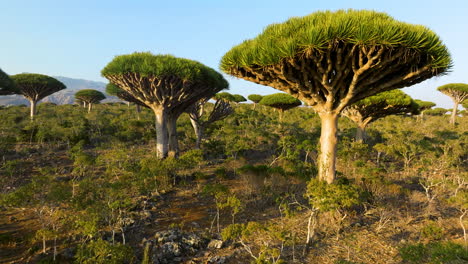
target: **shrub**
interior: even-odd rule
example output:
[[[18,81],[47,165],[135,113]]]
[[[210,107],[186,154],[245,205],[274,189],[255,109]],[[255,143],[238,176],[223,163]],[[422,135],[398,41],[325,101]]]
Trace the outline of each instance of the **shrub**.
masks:
[[[77,263],[90,264],[117,264],[124,263],[131,260],[133,256],[132,250],[129,246],[118,244],[113,245],[101,239],[97,239],[99,240],[89,242],[89,243],[79,246],[75,257]]]
[[[468,260],[468,250],[463,248],[461,245],[451,242],[433,242],[435,243],[424,244],[420,243],[416,244],[410,244],[403,246],[400,250],[400,255],[405,263],[412,263],[416,264],[425,263],[435,264],[452,263],[466,263]]]

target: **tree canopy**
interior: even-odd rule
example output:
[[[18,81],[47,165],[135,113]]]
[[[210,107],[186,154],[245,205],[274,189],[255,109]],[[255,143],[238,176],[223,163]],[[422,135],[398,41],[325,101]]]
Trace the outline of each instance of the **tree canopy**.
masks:
[[[178,92],[172,96],[185,98],[188,92],[195,92],[203,86],[210,87],[220,87],[220,89],[224,89],[228,87],[227,81],[216,71],[198,62],[191,60],[182,58],[178,58],[171,55],[155,55],[148,52],[136,52],[131,54],[116,56],[101,72],[101,74],[115,84],[146,104],[158,105],[163,104],[176,104],[176,100],[167,100],[166,92]],[[158,87],[151,87],[154,89],[138,89],[130,86],[131,84],[137,82],[138,78],[142,78],[152,83],[158,82]],[[158,93],[153,96],[147,94],[158,88]]]
[[[49,95],[66,88],[66,86],[55,78],[46,75],[38,74],[26,73],[10,76],[14,81],[19,89],[21,94],[30,100],[38,101]]]
[[[0,69],[0,95],[5,95],[16,94],[20,93],[19,89],[17,88],[15,84],[11,79],[8,74],[7,74]]]
[[[264,96],[263,97],[260,101],[259,104],[275,108],[280,110],[281,111],[287,110],[298,106],[302,104],[301,101],[294,97],[288,94],[282,93],[277,93],[273,94]]]
[[[446,113],[450,111],[450,110],[443,108],[432,108],[434,109],[429,109],[425,111],[425,114],[435,116],[442,116],[446,114]]]
[[[32,120],[35,114],[37,102],[50,95],[58,91],[65,89],[66,87],[63,83],[52,77],[46,75],[29,73],[24,73],[11,76],[11,78],[15,83],[20,92],[24,97],[30,101],[31,107],[31,112],[30,116]]]
[[[414,102],[419,106],[419,110],[422,111],[426,111],[424,110],[430,109],[435,106],[436,106],[436,104],[432,102],[428,101],[418,100],[420,99],[415,99]]]
[[[317,111],[322,120],[321,151],[319,166],[319,178],[326,180],[330,183],[335,180],[336,138],[338,115],[345,107],[365,98],[379,93],[416,84],[434,76],[445,74],[452,67],[452,61],[448,50],[437,35],[426,27],[398,21],[386,14],[373,10],[345,10],[316,12],[307,16],[291,18],[283,23],[269,25],[263,32],[253,39],[249,39],[234,47],[223,56],[219,68],[231,75],[287,92],[310,105]]]
[[[235,102],[235,98],[234,95],[228,92],[220,92],[213,96],[213,98],[216,100],[224,100],[230,102]]]
[[[270,25],[256,38],[245,41],[232,49],[223,56],[220,67],[226,73],[285,91],[292,94],[298,94],[300,99],[312,105],[328,102],[336,106],[340,103],[340,108],[382,91],[408,86],[422,81],[433,76],[443,74],[451,67],[452,61],[448,50],[437,35],[425,26],[414,25],[398,21],[384,13],[366,10],[340,10],[335,12],[328,11],[318,12],[302,17],[294,17],[283,23]],[[342,102],[349,97],[350,91],[357,95]],[[307,71],[309,75],[301,78],[301,73]],[[348,86],[348,91],[344,90],[343,84]]]
[[[84,90],[79,90],[79,91],[75,93],[75,98],[76,98],[87,103],[89,103],[93,104],[98,103],[106,98],[104,94],[101,92],[97,90],[91,89],[82,89]]]
[[[250,94],[248,97],[248,99],[255,103],[259,103],[260,101],[263,97],[262,95],[256,94]]]
[[[233,101],[236,103],[244,102],[248,100],[243,96],[239,94],[234,94],[233,97]]]
[[[365,136],[365,129],[367,125],[381,118],[392,115],[418,114],[420,107],[411,97],[400,90],[396,89],[391,91],[384,92],[364,99],[355,103],[352,105],[347,107],[343,110],[342,115],[347,117],[358,125],[358,129],[356,135],[356,141],[363,141]]]

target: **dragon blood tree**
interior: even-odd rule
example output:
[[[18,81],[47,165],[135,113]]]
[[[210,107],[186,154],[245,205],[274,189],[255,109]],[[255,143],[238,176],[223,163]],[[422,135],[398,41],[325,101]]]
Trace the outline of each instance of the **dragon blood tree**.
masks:
[[[437,90],[452,98],[454,102],[454,108],[453,108],[450,120],[450,124],[455,125],[455,121],[458,109],[458,105],[463,101],[468,98],[468,84],[460,83],[451,83],[438,87]]]
[[[262,95],[256,94],[252,94],[248,96],[248,99],[254,103],[253,109],[255,110],[256,106],[256,104],[258,104],[263,97]]]
[[[116,56],[101,72],[104,77],[153,110],[156,117],[157,149],[159,158],[164,158],[168,156],[168,134],[168,124],[172,127],[171,132],[172,137],[176,138],[175,128],[175,122],[180,114],[191,104],[204,97],[211,97],[217,92],[228,87],[228,82],[223,78],[221,74],[210,68],[196,61],[180,58],[169,55],[154,55],[148,52],[139,53],[137,52],[132,54]]]
[[[420,114],[420,119],[422,120],[424,116],[424,112],[432,108],[437,105],[434,103],[429,101],[425,101],[417,99],[415,99],[414,102],[418,105]]]
[[[20,92],[18,88],[17,88],[15,84],[11,79],[8,74],[7,74],[0,69],[0,96],[3,95],[19,94]]]
[[[263,85],[267,85],[290,94],[311,106],[320,116],[322,125],[320,142],[319,179],[332,183],[335,179],[335,167],[337,136],[337,122],[340,112],[346,107],[358,101],[381,92],[413,85],[432,77],[446,73],[450,68],[452,63],[450,55],[446,47],[435,33],[423,26],[410,24],[398,21],[384,13],[366,10],[340,10],[335,12],[328,11],[318,12],[302,17],[294,17],[283,23],[269,25],[261,34],[234,47],[223,56],[220,66],[223,71],[231,75]]]
[[[239,94],[234,94],[233,97],[233,102],[235,102],[237,104],[242,102],[246,102],[248,100],[245,97]]]
[[[66,87],[63,83],[52,77],[46,75],[38,74],[24,73],[11,76],[12,80],[13,80],[23,96],[28,100],[29,100],[31,109],[30,116],[32,121],[36,112],[36,108],[37,102],[50,95],[58,91],[65,89]]]
[[[228,92],[220,92],[216,94],[213,97],[214,100],[224,100],[230,102],[234,102],[235,104],[235,96],[232,94]]]
[[[279,119],[281,122],[282,118],[283,112],[301,105],[302,103],[301,101],[294,97],[288,94],[282,93],[277,93],[275,94],[267,95],[262,98],[259,103],[259,104],[277,109],[279,113]]]
[[[207,113],[206,109],[206,105],[209,99],[210,98],[203,98],[190,106],[186,111],[189,114],[190,120],[196,136],[196,149],[200,149],[201,143],[204,136],[204,132],[206,127],[215,122],[221,120],[225,118],[234,112],[229,102],[223,99],[217,100],[216,101],[211,111],[212,112]]]
[[[101,92],[97,90],[91,89],[83,89],[75,93],[75,99],[76,99],[81,102],[85,102],[88,106],[88,114],[92,109],[92,105],[94,104],[98,104],[98,103],[106,98],[104,94]]]
[[[357,124],[356,141],[363,142],[365,139],[365,130],[368,124],[386,116],[393,115],[398,115],[415,114],[419,113],[419,105],[409,96],[400,90],[399,89],[380,93],[376,95],[365,98],[343,109],[342,114]]]

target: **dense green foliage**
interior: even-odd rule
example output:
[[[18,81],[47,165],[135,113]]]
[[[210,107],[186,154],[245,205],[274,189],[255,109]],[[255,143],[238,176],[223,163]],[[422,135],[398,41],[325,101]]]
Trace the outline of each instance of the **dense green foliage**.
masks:
[[[449,83],[451,84],[446,84],[441,86],[436,89],[439,91],[445,93],[450,94],[453,92],[458,91],[456,92],[468,93],[468,84],[462,83]]]
[[[256,94],[250,94],[248,97],[248,99],[255,103],[259,103],[260,101],[263,97],[262,95]]]
[[[436,106],[436,104],[432,102],[428,101],[418,100],[420,99],[415,99],[414,101],[419,107],[419,109],[420,111],[424,111],[430,109],[435,106]]]
[[[31,99],[37,101],[51,94],[66,88],[65,85],[56,79],[55,78],[40,74],[23,73],[11,76],[14,81],[21,92],[26,98]]]
[[[400,254],[405,263],[417,264],[426,263],[434,264],[455,263],[464,263],[468,262],[468,250],[462,246],[458,244],[451,242],[435,242],[425,245],[421,243],[410,245],[406,245],[400,249]]]
[[[259,103],[259,104],[279,109],[283,110],[287,110],[298,106],[302,104],[301,101],[294,97],[288,94],[282,93],[277,93],[275,94],[267,95],[262,98]]]
[[[0,69],[0,95],[6,95],[15,94],[19,93],[19,91],[14,83],[8,75]]]
[[[343,111],[343,115],[358,123],[369,123],[389,115],[396,115],[417,114],[419,113],[420,105],[415,102],[411,97],[400,90],[394,90],[385,92],[363,99],[348,107]]]
[[[84,90],[79,90],[79,91],[75,93],[75,98],[88,103],[92,103],[93,104],[98,103],[106,98],[104,94],[101,92],[97,90],[91,89],[82,89]]]
[[[293,17],[283,23],[273,24],[265,28],[262,34],[253,39],[247,40],[229,51],[222,59],[220,68],[227,73],[233,68],[241,67],[266,66],[279,63],[281,60],[300,56],[315,50],[322,51],[327,49],[329,44],[336,41],[362,45],[382,45],[390,48],[403,47],[414,52],[416,56],[429,57],[431,68],[442,70],[450,67],[452,62],[448,50],[437,35],[428,28],[420,25],[414,25],[398,21],[386,14],[374,11],[351,10],[327,11],[321,11],[302,17]]]
[[[440,116],[444,115],[448,112],[450,111],[450,110],[443,108],[435,108],[431,109],[427,109],[429,110],[425,111],[425,114],[429,115]]]
[[[145,77],[170,77],[174,76],[179,78],[184,81],[188,81],[214,87],[221,87],[226,88],[228,85],[226,80],[216,71],[198,62],[191,60],[182,58],[178,58],[171,55],[155,55],[148,52],[136,52],[132,54],[116,56],[101,72],[103,76],[116,75],[122,75],[132,73]]]
[[[225,100],[229,102],[234,102],[235,100],[235,96],[228,92],[220,92],[218,93],[214,96],[215,101],[216,100]]]
[[[234,94],[233,97],[233,101],[236,103],[244,102],[248,100],[243,96],[239,94]]]

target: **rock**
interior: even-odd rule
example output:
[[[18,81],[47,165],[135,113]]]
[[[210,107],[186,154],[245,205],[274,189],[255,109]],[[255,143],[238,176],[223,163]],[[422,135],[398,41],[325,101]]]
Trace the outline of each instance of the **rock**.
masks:
[[[216,239],[212,239],[208,244],[207,248],[212,249],[220,249],[222,248],[224,243],[223,242],[222,240]]]
[[[225,256],[215,256],[211,258],[208,261],[208,263],[218,264],[222,264],[227,263],[225,262],[229,259]]]

